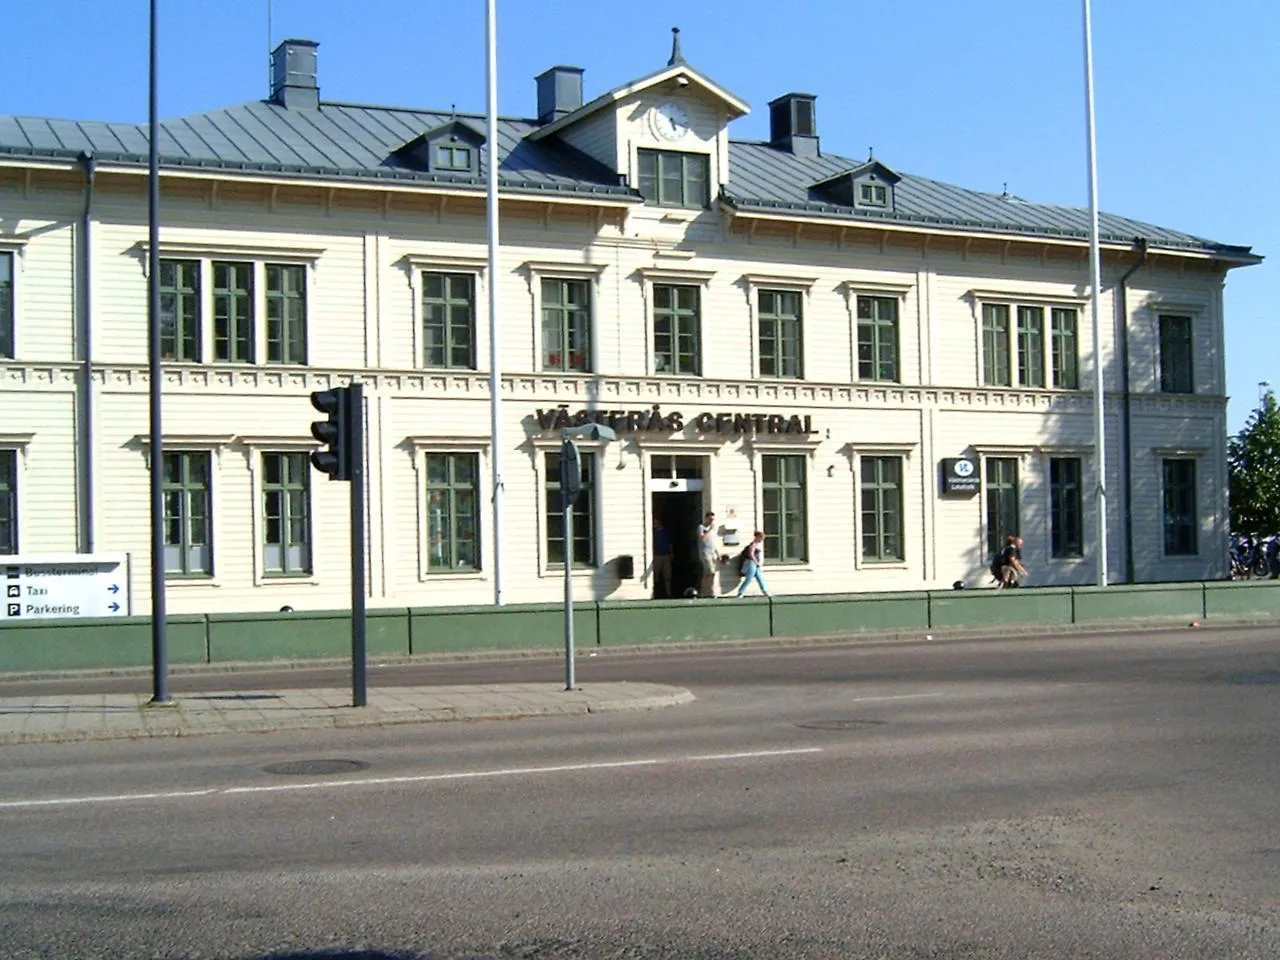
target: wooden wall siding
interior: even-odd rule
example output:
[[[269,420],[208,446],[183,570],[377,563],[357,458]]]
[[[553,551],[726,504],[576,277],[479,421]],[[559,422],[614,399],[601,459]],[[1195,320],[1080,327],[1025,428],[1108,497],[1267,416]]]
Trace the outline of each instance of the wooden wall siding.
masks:
[[[619,171],[626,170],[625,166],[621,166],[617,146],[618,140],[618,116],[615,110],[607,108],[600,110],[591,117],[564,129],[559,135],[566,142],[591,157],[597,160],[610,170]]]

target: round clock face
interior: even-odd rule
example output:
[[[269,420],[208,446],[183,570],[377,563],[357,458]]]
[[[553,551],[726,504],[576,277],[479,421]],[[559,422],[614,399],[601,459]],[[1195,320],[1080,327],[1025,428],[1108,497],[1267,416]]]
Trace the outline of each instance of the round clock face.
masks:
[[[653,125],[659,136],[667,140],[674,141],[683,137],[690,130],[690,121],[687,111],[677,103],[667,102],[658,106],[653,115]]]

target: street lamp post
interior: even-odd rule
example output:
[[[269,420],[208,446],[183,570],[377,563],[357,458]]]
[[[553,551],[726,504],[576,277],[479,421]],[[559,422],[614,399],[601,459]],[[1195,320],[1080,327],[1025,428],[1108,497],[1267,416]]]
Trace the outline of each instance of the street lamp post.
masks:
[[[560,488],[563,515],[564,551],[564,628],[566,663],[565,670],[567,691],[576,690],[573,611],[572,570],[574,556],[573,507],[582,490],[580,453],[574,441],[578,438],[591,441],[611,441],[616,439],[616,433],[609,427],[594,423],[563,430],[560,457]]]

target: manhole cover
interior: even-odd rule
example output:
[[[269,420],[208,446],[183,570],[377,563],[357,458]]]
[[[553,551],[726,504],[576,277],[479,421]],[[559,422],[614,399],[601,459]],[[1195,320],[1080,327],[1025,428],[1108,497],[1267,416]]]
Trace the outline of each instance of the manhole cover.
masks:
[[[817,720],[795,724],[800,728],[825,731],[841,731],[854,729],[865,726],[883,725],[888,721],[844,718],[842,719]]]
[[[331,775],[351,773],[366,769],[370,765],[366,762],[344,759],[308,759],[306,760],[287,761],[268,765],[262,769],[266,772],[280,775],[303,776]]]
[[[1234,675],[1226,677],[1226,683],[1236,685],[1252,685],[1275,684],[1280,683],[1280,671],[1265,671],[1256,673]]]

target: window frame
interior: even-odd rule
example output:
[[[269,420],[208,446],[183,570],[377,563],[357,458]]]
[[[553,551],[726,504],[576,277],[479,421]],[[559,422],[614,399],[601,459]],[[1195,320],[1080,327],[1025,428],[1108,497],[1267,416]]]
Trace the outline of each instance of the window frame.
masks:
[[[1199,527],[1201,515],[1199,499],[1200,471],[1197,456],[1169,456],[1160,456],[1161,508],[1161,556],[1168,558],[1198,557],[1200,553],[1200,534]],[[1189,498],[1190,508],[1189,519],[1175,517],[1171,519],[1170,508],[1171,493],[1175,493],[1179,490]],[[1170,467],[1175,465],[1188,467],[1190,471],[1190,481],[1181,483],[1172,492],[1170,482]],[[1181,529],[1189,537],[1190,547],[1186,549],[1171,548],[1171,532],[1177,535],[1177,529],[1171,531],[1171,527]]]
[[[431,449],[422,450],[422,499],[424,514],[424,534],[426,539],[423,572],[428,579],[462,575],[475,575],[483,571],[482,476],[482,456],[477,450]],[[450,558],[447,566],[433,565],[431,499],[433,490],[444,491],[448,499],[449,529],[447,540]],[[474,562],[470,564],[460,563],[457,535],[457,518],[456,499],[458,491],[467,489],[472,493],[473,543]],[[455,480],[455,467],[458,459],[466,457],[472,461],[473,479],[469,489]],[[448,478],[444,484],[433,484],[431,477],[431,460],[436,457],[445,458],[448,465]]]
[[[590,472],[590,478],[583,483],[581,494],[574,508],[575,528],[584,515],[591,552],[589,560],[581,559],[576,544],[580,538],[575,535],[574,560],[570,575],[595,571],[601,567],[600,491],[602,474],[603,452],[599,445],[579,444],[580,460],[585,473]],[[551,523],[553,515],[563,524],[563,504],[552,510],[552,493],[560,494],[559,480],[552,481],[552,466],[559,477],[559,444],[554,447],[540,445],[535,448],[540,454],[537,473],[540,493],[540,537],[541,571],[543,575],[554,573],[564,575],[564,547],[561,546],[561,561],[552,561],[552,538]]]
[[[476,371],[479,367],[479,326],[478,319],[479,291],[479,279],[475,271],[447,269],[421,269],[419,273],[420,289],[416,298],[418,302],[418,325],[417,336],[420,343],[417,359],[420,370],[459,370]],[[466,304],[469,310],[468,327],[470,356],[465,364],[452,363],[455,346],[450,339],[450,333],[454,328],[452,321],[453,308],[465,301],[451,296],[452,281],[466,279],[470,286],[470,297]],[[429,340],[427,333],[429,318],[429,303],[444,306],[446,313],[444,325],[445,336],[444,351],[444,362],[440,364],[430,363],[428,358]],[[434,298],[429,296],[430,278],[440,277],[442,284],[442,297]]]
[[[460,142],[454,138],[447,141],[440,140],[434,141],[431,145],[432,152],[430,168],[434,172],[465,173],[472,173],[475,168],[473,159],[476,148],[469,144]],[[461,152],[466,154],[466,163],[459,163],[456,156]]]
[[[0,246],[0,261],[7,263],[9,277],[4,286],[0,288],[0,359],[15,360],[18,354],[17,345],[17,294],[18,286],[17,277],[20,257],[18,250],[5,246]]]
[[[787,567],[807,567],[811,562],[811,539],[809,529],[808,491],[807,486],[810,473],[810,457],[807,453],[790,450],[770,451],[759,453],[759,477],[761,529],[765,532],[765,559],[770,564]],[[800,556],[787,556],[785,546],[791,539],[785,493],[798,489],[800,496],[799,536],[801,540]],[[780,480],[771,481],[767,479],[767,468],[771,461],[776,461],[779,467],[789,464],[799,464],[800,479],[788,478],[785,470],[779,471]],[[768,501],[771,490],[780,496],[779,510],[770,510]],[[770,532],[770,514],[778,516],[777,532]]]
[[[204,355],[203,308],[203,265],[201,259],[189,257],[163,257],[160,261],[161,278],[160,283],[161,349],[162,362],[172,362],[201,363]],[[164,330],[166,297],[174,297],[173,317],[174,332],[171,338],[172,347],[167,356],[165,348],[166,338]],[[171,286],[166,286],[164,276],[167,267],[174,267],[176,282]],[[193,271],[194,282],[186,283],[181,274],[189,268]],[[193,316],[187,317],[185,307],[191,307]],[[194,331],[187,330],[188,324],[194,327]]]
[[[901,297],[869,292],[856,292],[854,299],[856,380],[860,382],[902,383],[901,344]],[[883,361],[880,355],[884,347],[882,331],[888,329],[892,338],[892,377],[880,376]],[[868,362],[871,368],[871,376],[864,375],[862,353],[864,328],[870,332],[869,343],[873,356]],[[877,306],[892,303],[893,317],[888,321],[874,315]],[[872,316],[862,317],[862,307],[866,303]]]
[[[1022,517],[1021,513],[1022,493],[1021,457],[1009,455],[984,455],[982,464],[983,478],[982,484],[983,490],[984,524],[986,528],[987,562],[1005,547],[1005,538],[1009,535],[1021,536]],[[1006,529],[1009,525],[1000,514],[1005,513],[1008,503],[993,503],[993,493],[1012,489],[1012,505],[1013,529]],[[1013,465],[1013,483],[1003,480],[993,481],[991,475],[994,464]]]
[[[576,374],[591,373],[595,368],[594,360],[595,340],[594,332],[595,302],[595,284],[587,277],[541,275],[535,278],[538,288],[539,335],[538,339],[539,369],[545,372]],[[549,363],[548,344],[548,311],[558,314],[558,333],[562,348],[559,354],[563,362],[557,366]],[[574,314],[581,317],[584,344],[580,352],[582,365],[574,366],[569,363],[575,352],[572,348],[565,350],[562,345],[574,341]],[[573,285],[580,286],[585,295],[585,307],[575,308],[566,302],[565,293]],[[548,285],[558,287],[560,296],[558,303],[548,304]]]
[[[1048,459],[1047,472],[1049,496],[1050,560],[1077,560],[1083,558],[1085,541],[1084,490],[1085,466],[1083,457],[1072,455],[1051,455]],[[1054,474],[1067,464],[1072,464],[1075,472],[1074,478],[1057,478]]]
[[[802,289],[768,286],[762,286],[754,289],[756,312],[757,371],[760,378],[775,380],[804,380],[804,323],[806,291]],[[773,326],[772,341],[775,345],[774,356],[770,358],[774,366],[773,372],[766,374],[765,325]],[[788,314],[778,307],[771,311],[765,311],[764,300],[765,296],[774,298],[779,305],[787,298],[794,298],[795,308],[793,313]],[[786,361],[786,342],[792,341],[792,353],[793,372],[779,371]],[[790,324],[794,329],[793,334],[788,338],[786,328]]]
[[[4,446],[0,448],[0,516],[7,513],[8,531],[7,541],[0,538],[0,555],[11,556],[19,554],[21,545],[20,488],[20,451],[14,447]]]
[[[1082,301],[1075,298],[1050,295],[1024,296],[1000,291],[970,290],[969,297],[974,301],[977,338],[977,376],[979,385],[986,388],[1076,391],[1082,389],[1079,324]],[[1057,323],[1069,313],[1074,314],[1069,336],[1059,328]],[[1003,331],[992,325],[991,318],[997,315],[1003,316]],[[1065,353],[1068,343],[1071,351],[1069,357]]]
[[[668,208],[702,210],[709,209],[711,204],[711,156],[706,153],[659,149],[642,147],[637,149],[635,188],[647,205]],[[671,162],[680,163],[679,180],[679,199],[672,199],[667,196],[667,186],[672,178],[664,167]],[[688,168],[691,163],[701,166],[702,180],[701,197],[690,198],[691,184],[696,183],[697,178],[690,178]],[[653,168],[652,174],[645,171],[647,160],[652,160]]]
[[[164,568],[166,580],[212,580],[215,572],[214,549],[213,479],[216,461],[216,454],[210,450],[182,449],[164,449],[161,458],[178,457],[182,463],[182,479],[175,483],[168,480],[167,464],[162,464],[162,488],[164,495],[165,549],[166,553]],[[191,536],[191,491],[201,489],[190,482],[190,459],[194,457],[203,457],[205,461],[205,483],[203,488],[205,549],[207,556],[207,569],[191,569],[190,555],[194,548]],[[182,506],[176,521],[180,524],[179,542],[175,544],[169,539],[170,525],[173,519],[169,510],[168,495],[176,492],[182,497]],[[171,546],[177,546],[181,552],[182,560],[179,569],[170,569],[167,554]]]
[[[306,366],[308,358],[308,332],[309,316],[307,272],[305,266],[299,264],[268,261],[262,264],[263,290],[264,363],[269,365]],[[272,291],[273,270],[282,279],[287,275],[296,275],[299,281],[297,290],[286,290],[283,283],[280,290]],[[301,313],[300,321],[286,316],[288,304],[299,304]],[[272,318],[272,303],[280,304],[281,315],[277,320]],[[273,338],[273,324],[279,324],[279,335]],[[279,350],[279,358],[273,358],[273,351]],[[300,333],[293,330],[294,326],[300,326]]]
[[[1175,395],[1191,395],[1195,393],[1195,317],[1190,311],[1160,310],[1157,314],[1157,380],[1160,393]],[[1166,335],[1166,321],[1184,321],[1185,327],[1185,339],[1179,338],[1175,344],[1172,337]],[[1183,355],[1174,357],[1171,349],[1175,345],[1183,351]]]
[[[1079,334],[1080,312],[1076,307],[1050,306],[1050,359],[1051,375],[1050,384],[1053,389],[1066,390],[1080,390],[1080,338]],[[1059,319],[1064,319],[1069,313],[1071,321],[1069,332],[1059,329]],[[1063,345],[1069,341],[1070,345],[1069,354]]]
[[[258,565],[263,581],[282,581],[289,582],[312,579],[315,574],[314,510],[311,471],[308,452],[296,449],[281,448],[255,451],[261,473],[257,489],[258,499],[257,512],[261,526],[257,534],[257,546],[260,553]],[[306,559],[299,569],[290,569],[287,552],[294,544],[292,538],[284,533],[295,519],[282,509],[280,523],[282,538],[280,543],[281,569],[271,569],[268,565],[268,551],[273,545],[267,540],[270,523],[266,497],[273,493],[288,493],[299,488],[303,491],[306,514],[304,520],[306,531],[305,537]],[[280,457],[285,464],[296,458],[302,465],[301,484],[280,483],[274,484],[268,482],[267,457]],[[289,503],[287,497],[282,503]]]
[[[884,184],[876,183],[865,180],[857,180],[858,194],[856,206],[875,208],[887,208],[889,204],[889,187]]]
[[[859,454],[857,463],[859,566],[880,566],[905,563],[905,510],[906,456],[899,454],[876,453]],[[897,536],[898,548],[896,554],[890,554],[885,547],[887,537],[884,524],[886,491],[892,491],[896,497]],[[889,483],[883,480],[880,469],[886,463],[895,463],[897,471],[897,483]],[[874,532],[868,533],[866,500],[869,492],[874,501],[872,511],[876,519]],[[865,475],[865,466],[875,463],[877,476],[869,485]],[[868,535],[876,538],[876,550],[870,554],[866,551]]]
[[[704,377],[704,364],[705,346],[702,335],[703,321],[704,285],[676,279],[654,279],[651,286],[650,325],[650,345],[654,376],[695,377]],[[668,316],[671,327],[670,333],[666,334],[671,340],[670,360],[672,367],[678,365],[680,355],[679,342],[684,334],[679,330],[680,317],[693,315],[693,369],[659,369],[658,324],[660,315]],[[692,312],[679,307],[679,293],[682,289],[692,291],[695,298],[695,305]],[[658,305],[658,293],[660,289],[669,289],[673,305],[662,309]]]

